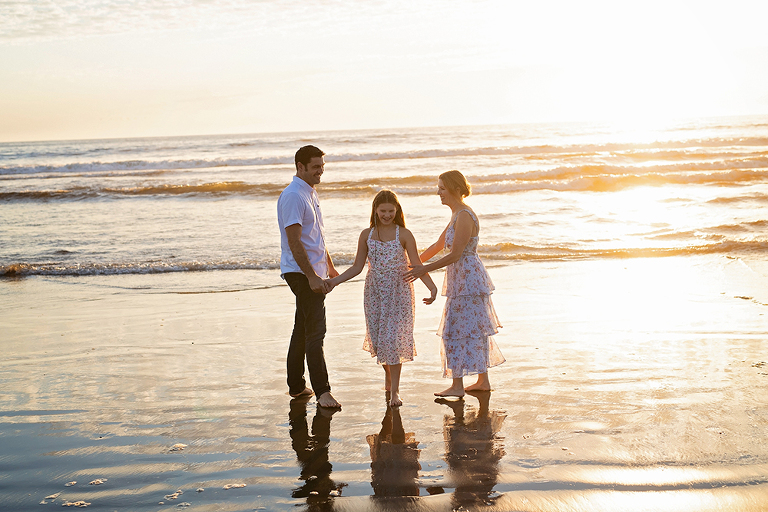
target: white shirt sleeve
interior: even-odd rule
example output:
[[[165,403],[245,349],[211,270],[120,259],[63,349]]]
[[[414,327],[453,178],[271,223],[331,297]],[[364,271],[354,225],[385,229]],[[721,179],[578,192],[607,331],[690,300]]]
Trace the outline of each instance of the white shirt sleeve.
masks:
[[[282,222],[281,228],[285,229],[287,227],[296,224],[303,225],[304,210],[306,207],[306,202],[296,193],[286,193],[280,202],[280,211]]]

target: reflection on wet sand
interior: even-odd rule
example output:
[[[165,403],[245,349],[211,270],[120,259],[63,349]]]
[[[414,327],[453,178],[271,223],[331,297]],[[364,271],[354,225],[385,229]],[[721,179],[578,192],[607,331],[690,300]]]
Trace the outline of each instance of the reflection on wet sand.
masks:
[[[332,470],[332,465],[329,460],[330,424],[333,414],[339,410],[324,408],[318,406],[312,422],[312,429],[310,434],[307,422],[307,404],[310,398],[305,396],[291,400],[289,418],[290,436],[301,470],[299,478],[305,483],[292,491],[292,498],[306,498],[310,510],[332,510],[332,497],[341,495],[341,489],[347,484],[334,482],[330,477]]]
[[[391,497],[414,496],[419,496],[418,473],[421,467],[418,461],[420,451],[413,432],[406,433],[402,424],[399,407],[393,408],[389,406],[389,392],[386,396],[387,406],[380,433],[367,436],[367,441],[370,448],[371,461],[371,483],[376,497]]]
[[[446,446],[445,459],[449,467],[446,483],[448,487],[454,487],[453,501],[456,508],[484,504],[490,504],[494,501],[493,490],[497,482],[499,470],[498,464],[504,454],[503,438],[498,434],[506,415],[503,411],[489,409],[491,392],[471,392],[479,400],[479,409],[466,404],[465,400],[450,400],[439,398],[434,400],[451,408],[453,413],[444,416],[444,435]],[[441,488],[430,488],[430,493],[442,492]]]

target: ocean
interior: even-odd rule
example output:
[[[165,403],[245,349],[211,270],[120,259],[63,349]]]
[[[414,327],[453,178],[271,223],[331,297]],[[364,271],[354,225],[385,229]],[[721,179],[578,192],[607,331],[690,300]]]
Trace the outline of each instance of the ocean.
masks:
[[[763,512],[768,501],[768,234],[768,117],[688,121],[651,130],[592,124],[522,125],[10,143],[0,143],[0,510],[37,511],[42,504],[99,510],[300,511],[521,512],[706,511]],[[401,407],[388,408],[381,367],[362,348],[365,331],[362,275],[337,287],[325,298],[328,326],[324,347],[333,394],[344,405],[339,412],[320,408],[313,397],[290,399],[285,380],[285,357],[295,315],[294,297],[280,277],[276,201],[294,174],[293,155],[305,143],[325,150],[327,166],[318,187],[329,249],[339,270],[352,263],[359,232],[367,226],[374,194],[385,187],[399,194],[407,224],[422,250],[436,240],[451,216],[436,194],[438,174],[454,168],[466,174],[474,192],[466,199],[481,221],[479,252],[496,287],[492,298],[503,327],[495,338],[507,362],[488,371],[493,392],[469,394],[460,400],[435,399],[433,392],[444,389],[437,336],[444,298],[428,306],[417,300],[414,330],[417,358],[402,366]],[[427,289],[416,282],[417,299]]]
[[[277,196],[294,175],[293,154],[302,145],[313,144],[326,151],[326,170],[318,190],[326,222],[329,249],[339,267],[352,263],[358,232],[367,226],[372,198],[382,188],[392,189],[401,198],[407,222],[422,249],[430,245],[445,226],[450,215],[435,196],[437,175],[454,168],[466,174],[474,192],[467,200],[482,220],[480,255],[491,264],[533,260],[592,259],[707,254],[765,256],[768,252],[768,118],[735,118],[683,122],[660,129],[641,131],[594,124],[514,125],[294,133],[10,143],[0,143],[0,276],[67,276],[216,271],[244,269],[278,270],[280,249],[275,207]]]

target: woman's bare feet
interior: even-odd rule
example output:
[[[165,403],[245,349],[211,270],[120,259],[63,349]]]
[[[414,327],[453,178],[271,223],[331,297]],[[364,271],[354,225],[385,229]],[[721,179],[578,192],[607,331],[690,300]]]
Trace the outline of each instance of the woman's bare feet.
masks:
[[[304,396],[311,396],[315,393],[310,389],[311,388],[305,387],[305,389],[299,393],[295,394],[289,393],[290,396],[294,398]]]
[[[478,374],[478,378],[476,383],[469,386],[465,387],[465,391],[491,391],[491,387],[487,373]]]
[[[440,397],[451,397],[449,396],[458,397],[463,397],[465,394],[464,388],[460,386],[458,387],[452,384],[452,386],[443,391],[439,392],[435,392],[434,395]]]
[[[317,398],[317,402],[321,407],[334,408],[341,408],[341,404],[332,396],[330,392],[325,392]]]
[[[442,397],[463,397],[465,393],[463,382],[463,377],[453,378],[451,387],[450,387],[443,391],[434,393],[435,396]]]
[[[476,391],[474,392],[485,391],[490,391],[492,390],[489,384],[484,384],[476,383],[471,385],[464,388],[466,392]]]
[[[395,391],[391,393],[391,397],[389,401],[389,405],[392,407],[398,407],[402,405],[402,401],[399,396],[399,393]]]

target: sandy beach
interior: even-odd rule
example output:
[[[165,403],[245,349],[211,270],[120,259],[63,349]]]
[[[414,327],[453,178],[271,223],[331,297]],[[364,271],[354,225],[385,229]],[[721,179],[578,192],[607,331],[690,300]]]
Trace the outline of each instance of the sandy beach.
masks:
[[[95,510],[297,510],[518,510],[535,511],[640,510],[759,511],[768,504],[768,317],[768,287],[761,263],[715,255],[698,257],[532,262],[488,266],[497,288],[493,298],[504,328],[496,339],[508,362],[489,373],[495,390],[456,401],[436,400],[432,393],[443,388],[436,332],[443,302],[417,306],[416,335],[418,358],[403,368],[402,408],[386,408],[382,371],[361,347],[364,330],[361,278],[341,286],[328,295],[326,352],[333,391],[344,407],[336,413],[318,409],[314,399],[291,401],[285,385],[284,358],[293,317],[293,297],[274,270],[166,274],[4,279],[1,283],[3,353],[0,365],[0,492],[5,510],[38,510],[42,502],[57,506],[83,502]]]

